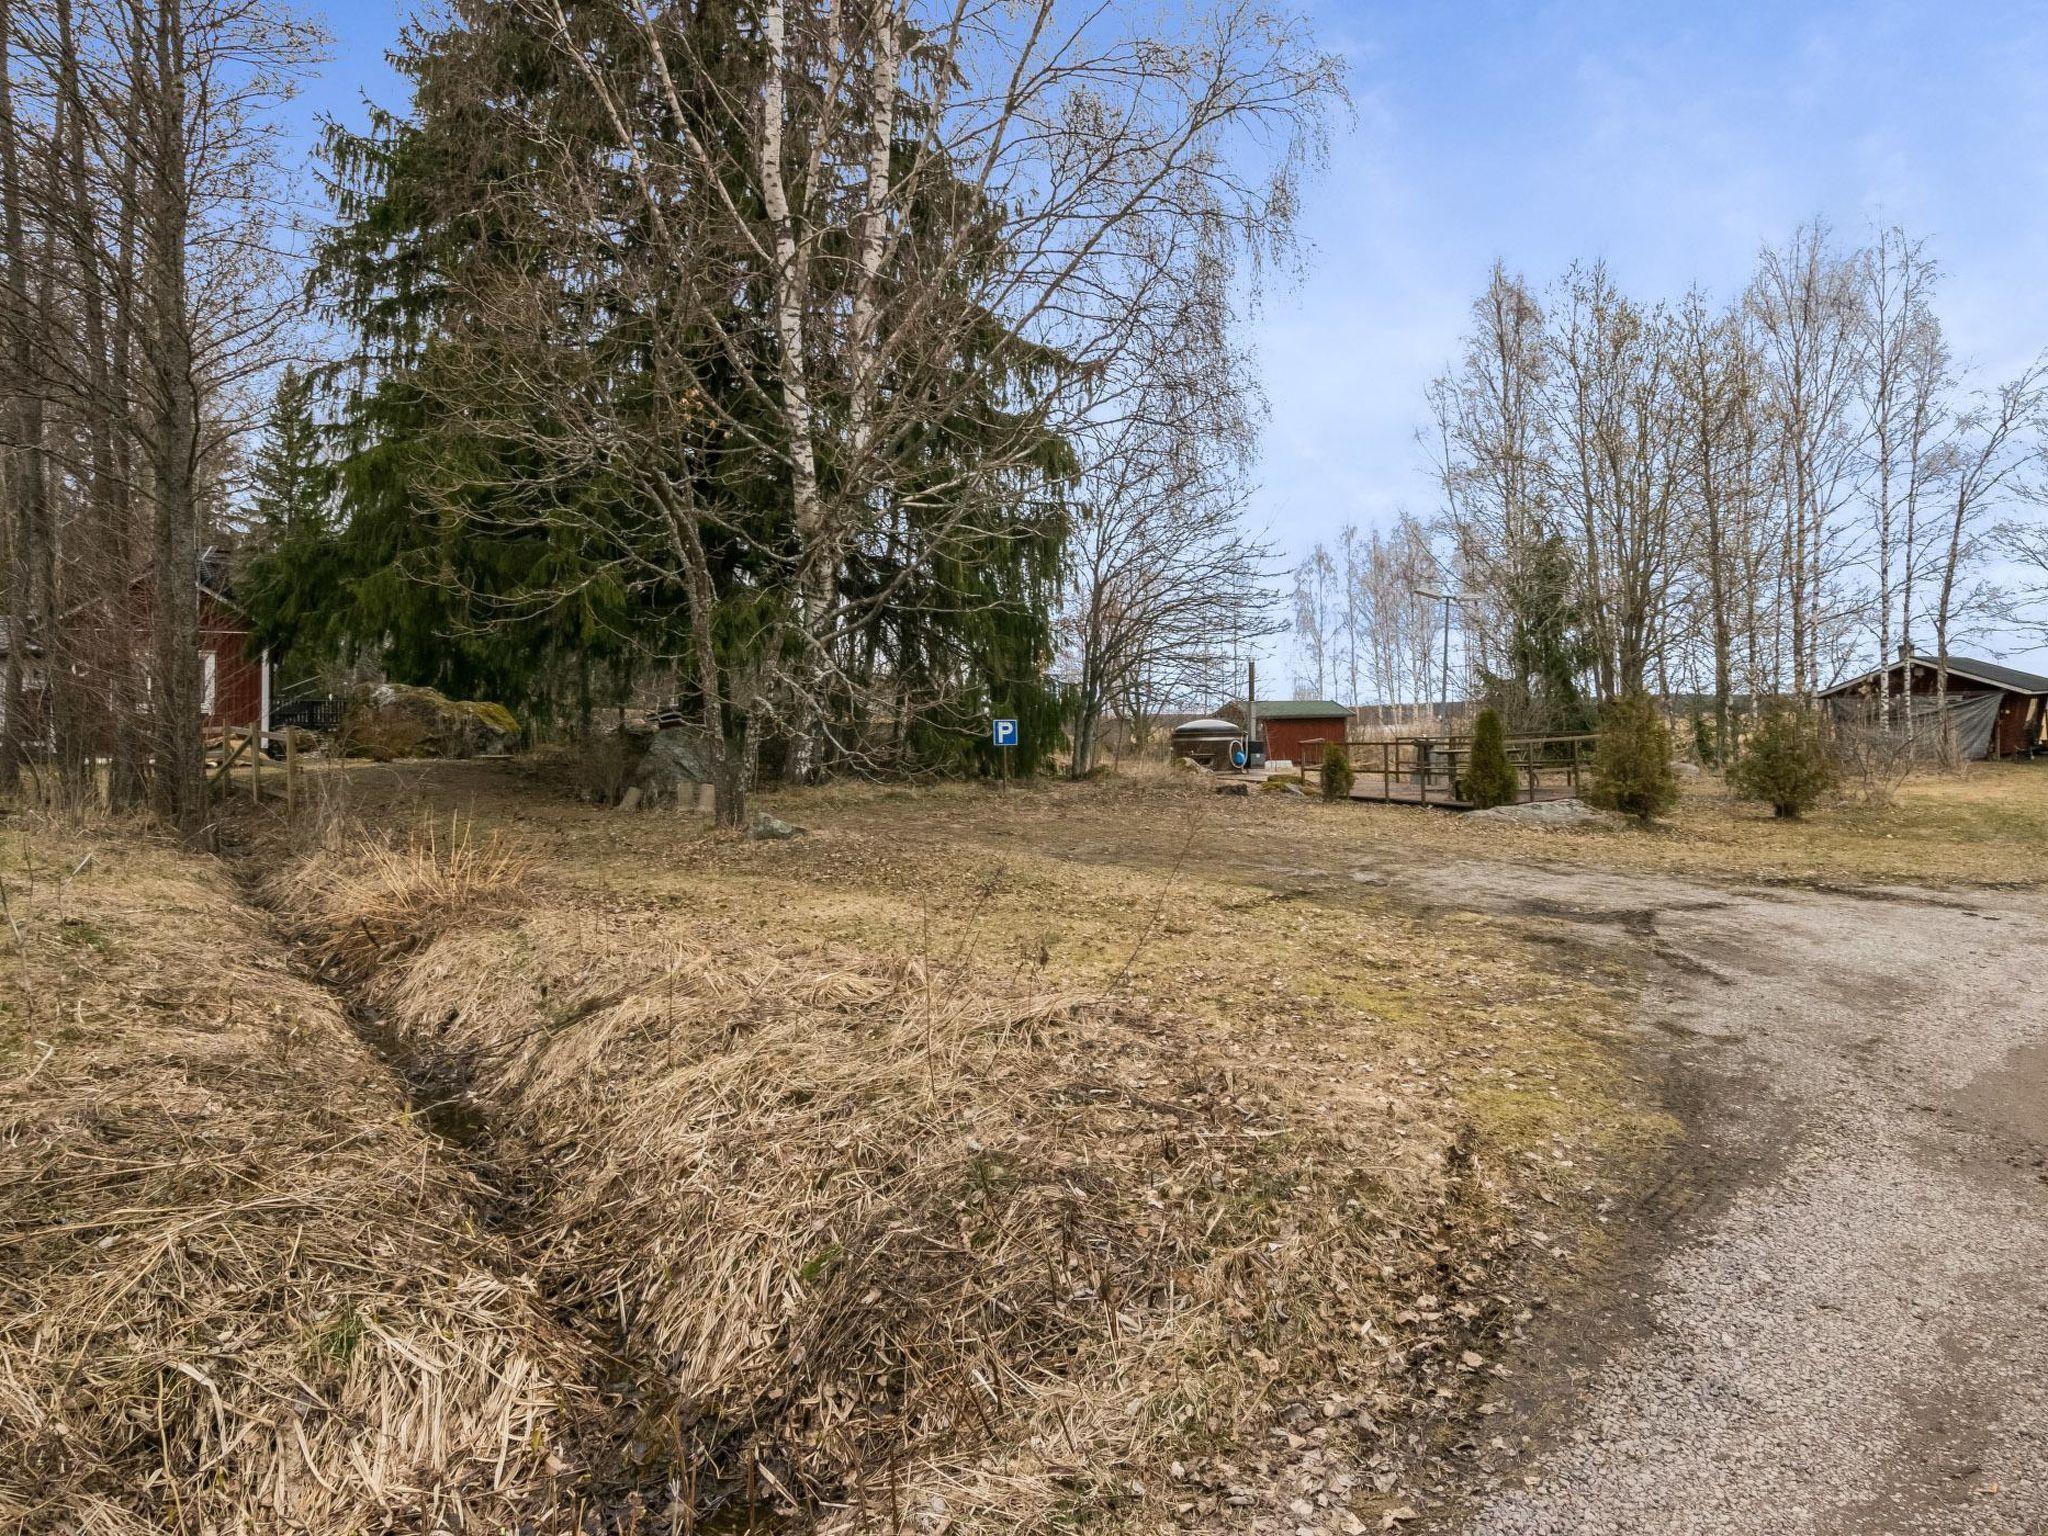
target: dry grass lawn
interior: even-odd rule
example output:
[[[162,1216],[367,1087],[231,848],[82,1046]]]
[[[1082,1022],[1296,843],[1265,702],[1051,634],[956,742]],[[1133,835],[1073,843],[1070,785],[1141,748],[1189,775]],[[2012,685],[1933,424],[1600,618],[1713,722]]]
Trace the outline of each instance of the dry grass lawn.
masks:
[[[1603,1245],[1598,1202],[1626,1191],[1676,1134],[1626,1045],[1635,977],[1457,910],[1467,861],[1573,864],[1744,881],[2036,886],[2048,880],[2048,767],[1999,765],[1910,783],[1893,805],[1777,822],[1698,781],[1660,827],[1535,831],[1411,809],[1218,794],[1163,771],[1092,784],[834,788],[773,801],[808,834],[790,842],[737,841],[684,817],[592,810],[527,764],[356,764],[315,772],[300,825],[252,812],[241,830],[274,916],[241,899],[232,869],[130,830],[11,825],[0,873],[0,1520],[21,1531],[333,1530],[736,1528],[793,1514],[839,1530],[1365,1530],[1391,1517],[1426,1446],[1498,1386],[1496,1342],[1522,1328],[1531,1281]],[[1443,893],[1431,912],[1392,899],[1393,886]]]
[[[476,1219],[478,1187],[410,1113],[405,1092],[323,992],[288,971],[283,948],[237,897],[222,867],[148,836],[10,827],[0,849],[0,1523],[9,1531],[131,1536],[168,1530],[264,1533],[502,1528],[551,1495],[556,1452],[571,1444],[586,1411],[572,1351]]]
[[[1478,922],[1424,920],[1366,886],[1278,891],[1230,864],[1230,806],[1171,786],[834,791],[790,797],[780,808],[810,830],[791,842],[738,841],[671,814],[626,815],[575,805],[517,765],[444,764],[349,769],[350,813],[395,841],[459,822],[465,847],[513,851],[522,867],[505,906],[427,923],[419,945],[393,943],[390,913],[430,905],[387,880],[391,859],[347,838],[307,852],[270,887],[278,908],[332,967],[369,977],[364,996],[433,1071],[466,1075],[490,1123],[494,1175],[531,1194],[525,1238],[540,1293],[572,1319],[607,1318],[649,1428],[638,1473],[714,1510],[754,1474],[764,1497],[857,1529],[914,1514],[961,1529],[1353,1529],[1395,1507],[1431,1412],[1486,1392],[1494,1340],[1521,1325],[1520,1287],[1533,1258],[1597,1239],[1591,1207],[1673,1131],[1617,1046],[1632,977],[1564,974],[1556,957]]]
[[[1845,797],[1795,821],[1777,820],[1766,807],[1732,800],[1715,774],[1684,781],[1677,811],[1651,826],[1521,827],[1416,807],[1359,803],[1333,807],[1308,799],[1266,792],[1217,815],[1219,823],[1242,829],[1241,853],[1264,877],[1283,878],[1288,859],[1312,867],[1362,858],[1439,865],[1465,858],[1672,874],[1728,883],[1839,885],[1901,884],[2013,889],[2048,885],[2048,762],[1975,763],[1956,774],[1927,773],[1908,780],[1884,806]],[[1101,812],[1169,776],[1154,770],[1140,773],[1099,801],[1064,800],[1057,824],[1078,817],[1080,828],[1054,835],[1123,840]],[[1144,840],[1142,817],[1131,836]],[[1196,793],[1183,782],[1176,793]]]
[[[316,811],[288,830],[267,810],[243,826],[276,918],[239,899],[230,869],[142,834],[13,826],[0,871],[0,1515],[13,1529],[67,1531],[633,1527],[667,1515],[706,1530],[798,1511],[836,1529],[1359,1531],[1396,1511],[1430,1436],[1496,1387],[1495,1341],[1520,1329],[1531,1273],[1601,1246],[1598,1201],[1626,1189],[1676,1134],[1625,1044],[1638,978],[1455,910],[1462,863],[1573,864],[1755,882],[2039,885],[2048,875],[2048,767],[2009,764],[1910,783],[1893,804],[1780,823],[1695,781],[1671,822],[1651,829],[1541,831],[1272,793],[1229,800],[1178,774],[1034,787],[834,788],[774,802],[808,834],[783,843],[732,839],[685,817],[592,810],[523,763],[351,765],[312,774]],[[1444,896],[1424,911],[1388,895],[1395,884]],[[280,925],[328,987],[293,971]]]
[[[1689,781],[1674,816],[1650,828],[1529,830],[1436,815],[1400,835],[1435,849],[1504,858],[1555,859],[1594,866],[1666,872],[1729,882],[1916,885],[2021,888],[2048,885],[2048,762],[1975,763],[1956,774],[1926,774],[1907,781],[1888,805],[1874,806],[1843,799],[1796,821],[1777,820],[1766,807],[1731,800],[1715,775]],[[1381,818],[1420,815],[1386,807],[1362,808]]]

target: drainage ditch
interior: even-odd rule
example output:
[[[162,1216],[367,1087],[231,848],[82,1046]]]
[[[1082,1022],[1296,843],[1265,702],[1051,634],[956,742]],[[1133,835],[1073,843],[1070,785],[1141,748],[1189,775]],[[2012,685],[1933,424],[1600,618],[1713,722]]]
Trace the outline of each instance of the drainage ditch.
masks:
[[[243,897],[265,920],[299,976],[332,997],[357,1035],[398,1080],[410,1112],[464,1174],[472,1216],[498,1246],[493,1263],[501,1279],[529,1291],[563,1337],[573,1340],[581,1369],[577,1386],[593,1408],[561,1450],[569,1466],[554,1498],[521,1529],[561,1536],[720,1536],[791,1529],[792,1517],[766,1491],[766,1482],[747,1450],[748,1426],[716,1427],[681,1391],[672,1373],[639,1356],[618,1311],[565,1297],[550,1275],[546,1213],[550,1196],[539,1146],[480,1092],[472,1062],[427,1048],[386,1019],[370,1000],[373,979],[347,980],[317,961],[305,936],[296,934],[260,889],[247,848],[227,850]],[[380,959],[378,970],[410,961],[410,947]]]

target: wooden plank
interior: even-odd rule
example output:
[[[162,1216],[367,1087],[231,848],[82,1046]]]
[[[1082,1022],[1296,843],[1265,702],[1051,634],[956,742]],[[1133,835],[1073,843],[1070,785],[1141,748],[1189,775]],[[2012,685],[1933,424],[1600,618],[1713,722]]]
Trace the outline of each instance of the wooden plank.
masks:
[[[231,773],[233,767],[243,751],[247,750],[249,744],[246,738],[228,747],[228,734],[224,729],[223,734],[224,757],[210,777],[210,783],[219,784]]]

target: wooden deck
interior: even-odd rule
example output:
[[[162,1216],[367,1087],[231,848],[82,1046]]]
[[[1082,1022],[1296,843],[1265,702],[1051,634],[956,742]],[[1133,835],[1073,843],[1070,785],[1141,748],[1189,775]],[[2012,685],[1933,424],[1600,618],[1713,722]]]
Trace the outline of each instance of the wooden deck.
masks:
[[[1471,737],[1456,736],[1439,738],[1411,737],[1343,742],[1355,772],[1349,799],[1359,802],[1429,806],[1458,811],[1476,809],[1473,803],[1458,797],[1457,788],[1471,757]],[[1512,803],[1525,804],[1576,798],[1596,736],[1590,733],[1554,736],[1510,736],[1503,745],[1518,788]],[[1296,770],[1306,785],[1312,759],[1320,759],[1323,741],[1304,742],[1303,760]]]
[[[1442,784],[1431,784],[1426,800],[1422,792],[1422,786],[1411,780],[1397,780],[1386,786],[1376,775],[1369,781],[1363,777],[1355,780],[1349,799],[1358,802],[1427,806],[1465,812],[1475,808],[1472,803],[1449,795]],[[1561,781],[1553,784],[1539,781],[1532,793],[1526,789],[1517,796],[1515,804],[1556,801],[1576,798],[1578,791],[1571,785]]]

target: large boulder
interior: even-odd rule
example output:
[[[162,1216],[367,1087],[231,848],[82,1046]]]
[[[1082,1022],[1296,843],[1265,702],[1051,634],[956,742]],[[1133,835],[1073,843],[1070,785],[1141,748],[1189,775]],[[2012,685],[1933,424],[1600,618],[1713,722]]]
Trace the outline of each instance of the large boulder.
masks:
[[[1624,819],[1611,812],[1596,808],[1577,798],[1509,805],[1466,813],[1465,820],[1475,822],[1494,822],[1548,829],[1594,827],[1620,827]]]
[[[454,700],[431,688],[386,683],[372,688],[350,712],[344,730],[353,752],[382,761],[412,757],[464,758],[503,755],[515,746],[522,731],[519,722],[504,706],[488,701]]]
[[[622,808],[674,804],[689,808],[703,805],[713,781],[712,760],[701,729],[686,725],[666,725],[651,734],[621,802]]]

